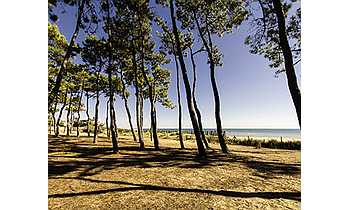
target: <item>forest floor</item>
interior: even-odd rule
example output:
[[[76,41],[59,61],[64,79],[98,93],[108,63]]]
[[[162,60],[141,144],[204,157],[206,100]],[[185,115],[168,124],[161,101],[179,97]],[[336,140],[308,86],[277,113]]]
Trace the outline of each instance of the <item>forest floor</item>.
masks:
[[[120,134],[118,141],[120,154],[112,154],[112,141],[105,137],[99,137],[99,143],[92,144],[93,137],[73,137],[61,136],[56,138],[49,135],[48,141],[48,209],[209,209],[301,209],[301,151],[263,148],[259,149],[247,146],[229,145],[232,154],[222,154],[219,144],[212,144],[213,150],[207,150],[208,158],[201,158],[197,156],[197,148],[194,140],[185,141],[185,149],[181,151],[179,141],[170,138],[166,139],[160,138],[160,145],[161,151],[155,151],[152,141],[145,135],[146,150],[139,149],[139,143],[135,142],[129,134]]]

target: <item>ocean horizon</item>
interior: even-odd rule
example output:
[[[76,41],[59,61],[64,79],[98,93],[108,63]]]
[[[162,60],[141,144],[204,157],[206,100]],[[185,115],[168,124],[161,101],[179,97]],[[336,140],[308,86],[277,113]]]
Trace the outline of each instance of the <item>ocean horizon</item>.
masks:
[[[301,130],[299,129],[291,129],[293,128],[288,129],[288,128],[283,129],[261,128],[224,128],[223,131],[226,131],[226,136],[240,136],[259,137],[263,137],[278,138],[282,137],[283,138],[296,138],[301,139]],[[174,132],[178,131],[178,128],[158,128],[158,131],[174,131]],[[216,131],[216,128],[205,128],[204,131]],[[181,130],[186,131],[191,131],[194,129],[190,128],[184,128]],[[150,130],[148,129],[143,129],[146,130]]]

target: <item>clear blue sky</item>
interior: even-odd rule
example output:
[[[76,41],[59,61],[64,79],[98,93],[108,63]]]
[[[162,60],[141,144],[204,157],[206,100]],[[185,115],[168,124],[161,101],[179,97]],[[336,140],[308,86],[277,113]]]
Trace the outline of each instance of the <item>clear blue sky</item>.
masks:
[[[223,59],[224,65],[216,69],[216,79],[220,95],[221,105],[221,113],[222,123],[224,128],[298,128],[298,122],[294,107],[288,88],[285,74],[280,74],[280,78],[274,78],[274,74],[275,70],[268,67],[269,61],[262,56],[249,54],[250,47],[243,44],[245,37],[249,35],[248,28],[248,22],[244,22],[240,28],[235,30],[233,34],[225,35],[221,39],[215,36],[214,41],[218,46],[220,51],[227,56]],[[209,67],[206,61],[206,54],[202,53],[195,56],[197,67],[197,101],[202,114],[203,123],[205,128],[216,128],[214,113],[214,102],[211,84],[209,78]],[[163,107],[157,103],[157,116],[159,128],[176,128],[178,124],[178,108],[171,110]],[[68,41],[72,36],[76,20],[73,8],[66,7],[67,13],[63,14],[58,13],[60,20],[56,23],[59,27],[61,34],[65,35]],[[118,127],[129,128],[123,101],[118,97],[115,105],[117,116]],[[163,67],[173,71],[171,78],[172,83],[169,92],[169,99],[177,105],[176,79],[176,71],[174,61],[172,63]],[[181,77],[181,92],[183,112],[183,127],[188,128],[192,128],[191,123],[188,113],[184,87],[182,83],[182,74]],[[134,123],[136,126],[135,115],[135,107],[134,88],[127,88],[131,94],[129,100],[129,104],[132,114]],[[144,127],[148,128],[150,124],[149,114],[150,110],[149,102],[147,99],[144,103]],[[101,97],[100,110],[99,118],[104,124],[106,113],[106,99]],[[168,8],[163,9],[162,7],[157,5],[157,13],[169,22],[170,16]],[[192,65],[187,57],[186,65],[191,85],[193,80]],[[301,88],[301,63],[295,66],[299,84],[299,88]],[[89,100],[90,116],[94,116],[94,107],[96,100]],[[153,24],[153,39],[159,46],[159,41],[156,35],[156,24]],[[85,36],[84,32],[80,29],[77,41],[79,43],[83,40]],[[98,36],[105,36],[101,29]],[[85,113],[82,113],[82,119],[86,118]],[[73,62],[80,63],[80,59],[77,59]],[[300,2],[294,5],[299,7]],[[86,103],[86,98],[84,98],[84,103]],[[194,50],[198,49],[195,45]],[[151,6],[155,5],[151,2]]]

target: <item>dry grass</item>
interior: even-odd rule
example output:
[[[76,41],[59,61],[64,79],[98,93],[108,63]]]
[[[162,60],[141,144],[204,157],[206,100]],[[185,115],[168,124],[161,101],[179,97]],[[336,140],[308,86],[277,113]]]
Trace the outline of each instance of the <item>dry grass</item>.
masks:
[[[300,151],[262,148],[258,149],[245,146],[228,146],[232,152],[231,156],[221,153],[217,144],[213,144],[214,151],[208,151],[208,157],[204,159],[197,157],[196,143],[192,140],[185,141],[186,149],[181,151],[179,142],[171,139],[160,139],[160,145],[161,151],[154,151],[152,142],[145,136],[146,150],[140,150],[138,143],[133,141],[129,135],[121,135],[118,141],[121,154],[112,154],[112,148],[111,141],[104,137],[100,137],[97,144],[92,143],[92,137],[68,137],[64,136],[57,138],[49,137],[48,205],[49,209],[301,209],[301,155]]]

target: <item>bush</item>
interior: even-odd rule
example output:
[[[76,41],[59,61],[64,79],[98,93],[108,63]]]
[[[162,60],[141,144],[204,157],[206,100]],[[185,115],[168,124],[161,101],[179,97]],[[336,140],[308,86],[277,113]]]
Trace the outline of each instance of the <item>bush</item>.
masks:
[[[261,141],[257,141],[255,149],[256,148],[257,149],[261,149]]]
[[[273,139],[268,141],[269,148],[275,148],[275,149],[279,148],[279,142],[277,140]]]
[[[219,143],[219,140],[217,136],[206,136],[206,137],[208,141],[208,142],[212,143],[213,142]]]
[[[291,141],[285,142],[277,141],[276,139],[272,139],[266,142],[264,141],[259,140],[255,140],[251,138],[248,139],[250,140],[245,139],[241,140],[242,139],[235,139],[226,138],[227,142],[231,144],[247,146],[255,146],[255,148],[259,149],[263,147],[265,148],[284,149],[297,150],[301,150],[301,141]],[[213,139],[211,136],[210,139]]]

